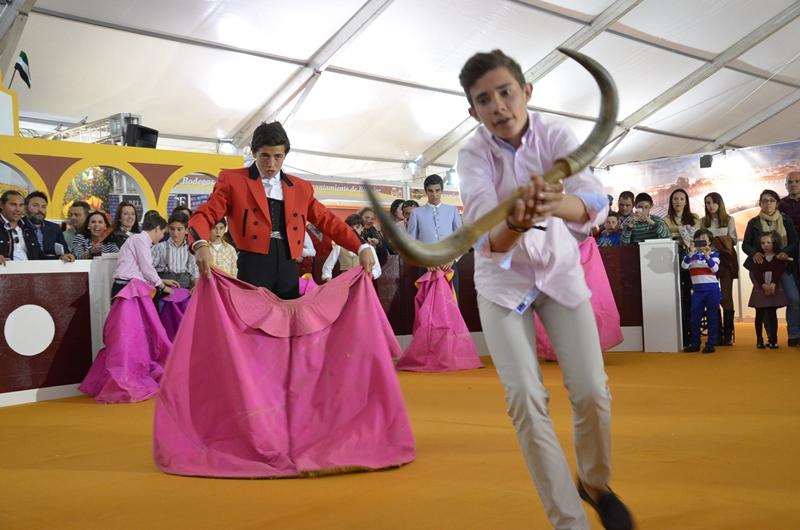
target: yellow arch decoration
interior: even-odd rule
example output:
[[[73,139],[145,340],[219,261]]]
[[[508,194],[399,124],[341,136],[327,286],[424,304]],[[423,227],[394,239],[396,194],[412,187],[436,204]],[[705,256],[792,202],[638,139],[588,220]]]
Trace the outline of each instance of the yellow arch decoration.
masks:
[[[159,210],[162,214],[166,214],[169,195],[174,186],[183,178],[192,174],[199,173],[204,173],[216,179],[222,167],[217,165],[203,167],[197,166],[185,166],[175,171],[165,182],[159,196]]]
[[[11,152],[7,152],[0,146],[0,161],[6,164],[16,170],[29,180],[29,181],[35,189],[43,192],[51,199],[50,194],[45,182],[37,171],[23,159]],[[52,200],[48,201],[48,211],[50,204]]]
[[[113,161],[107,158],[94,157],[83,159],[74,163],[65,170],[55,187],[53,195],[53,199],[50,204],[59,210],[63,204],[66,191],[68,186],[76,176],[85,170],[94,167],[112,167],[128,174],[140,186],[143,195],[145,210],[150,209],[156,209],[157,205],[156,197],[150,184],[144,176],[133,166],[128,162],[119,160]],[[50,205],[47,210],[51,216],[55,213],[50,210]]]

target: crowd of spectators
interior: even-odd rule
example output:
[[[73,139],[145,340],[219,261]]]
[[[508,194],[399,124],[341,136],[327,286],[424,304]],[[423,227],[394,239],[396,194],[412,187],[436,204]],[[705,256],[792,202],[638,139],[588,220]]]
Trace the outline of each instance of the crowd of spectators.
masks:
[[[704,216],[693,213],[687,191],[679,188],[672,191],[664,218],[652,213],[653,199],[648,193],[621,192],[613,209],[613,197],[609,197],[610,211],[604,225],[597,228],[594,234],[599,247],[608,247],[637,244],[650,239],[674,239],[677,243],[681,260],[697,250],[698,236],[707,237],[719,262],[714,271],[722,291],[718,344],[729,345],[733,343],[733,282],[739,271],[736,248],[739,242],[735,220],[728,212],[721,194],[712,191],[704,197]],[[132,236],[142,232],[135,206],[128,202],[121,202],[112,222],[103,211],[95,211],[84,201],[73,201],[68,211],[68,220],[60,226],[45,219],[49,198],[37,190],[23,196],[19,191],[7,190],[0,197],[0,266],[7,261],[91,259],[104,254],[118,253]],[[748,221],[742,241],[742,250],[747,257],[743,267],[749,270],[758,294],[760,323],[768,329],[768,345],[775,344],[771,309],[763,304],[765,298],[786,305],[789,346],[800,346],[800,282],[797,264],[800,259],[797,227],[800,223],[800,172],[790,172],[786,178],[787,195],[782,198],[774,190],[763,190],[758,201],[759,213]],[[424,184],[428,200],[421,209],[418,201],[397,199],[390,206],[390,217],[412,236],[426,242],[433,242],[447,236],[461,225],[460,215],[456,209],[441,202],[443,181],[439,175],[430,175]],[[171,214],[162,240],[154,243],[151,249],[152,264],[159,277],[175,285],[191,288],[198,279],[197,266],[186,242],[186,231],[191,210],[180,205]],[[372,245],[380,263],[393,251],[376,222],[375,211],[367,206],[347,219],[364,243]],[[232,246],[224,220],[215,227],[211,243],[215,264],[229,274],[236,276],[237,250]],[[685,346],[691,346],[691,299],[694,291],[688,266],[681,270],[681,301]],[[328,263],[326,279],[330,278],[332,265],[337,263],[342,271],[352,266],[345,253],[340,253]],[[766,275],[775,282],[764,282],[764,268],[786,272]],[[763,265],[774,258],[787,266]],[[145,214],[143,221],[158,212],[150,211]],[[765,257],[764,246],[769,247],[769,258]],[[455,268],[454,262],[444,268]]]

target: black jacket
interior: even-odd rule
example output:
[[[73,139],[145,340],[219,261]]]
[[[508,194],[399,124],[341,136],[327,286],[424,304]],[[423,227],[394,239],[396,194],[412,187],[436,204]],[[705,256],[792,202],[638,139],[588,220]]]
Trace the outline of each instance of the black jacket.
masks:
[[[750,271],[752,262],[752,255],[760,251],[760,240],[762,233],[761,223],[759,217],[757,216],[748,221],[742,243],[742,249],[748,257],[743,265]],[[791,219],[784,214],[781,214],[787,237],[787,245],[781,250],[796,260],[798,259],[798,234],[795,226]]]
[[[29,223],[23,219],[19,221],[19,225],[22,229],[27,253],[28,260],[40,260],[44,257],[36,236]],[[0,255],[12,261],[13,257],[14,242],[13,238],[17,232],[13,231],[4,220],[0,218],[1,225],[0,226]]]

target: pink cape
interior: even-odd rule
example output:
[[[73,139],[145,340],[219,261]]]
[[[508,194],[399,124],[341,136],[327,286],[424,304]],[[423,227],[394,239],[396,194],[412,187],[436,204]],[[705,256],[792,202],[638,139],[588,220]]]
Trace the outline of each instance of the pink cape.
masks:
[[[176,334],[188,306],[191,295],[190,290],[183,288],[173,288],[171,294],[161,300],[162,306],[159,315],[161,321],[171,342],[174,339]]]
[[[103,327],[103,339],[105,346],[100,352],[78,390],[94,397],[98,402],[109,403],[137,402],[148,399],[157,392],[165,363],[172,345],[161,322],[151,296],[153,288],[143,281],[134,279],[117,294]]]
[[[358,266],[297,300],[283,301],[268,291],[231,278],[213,270],[211,278],[201,277],[174,344],[156,403],[154,430],[154,459],[160,469],[172,474],[223,477],[283,477],[351,469],[375,469],[406,464],[415,458],[415,443],[391,356],[401,351],[369,279]]]
[[[301,276],[299,280],[299,291],[301,296],[303,296],[318,288],[318,284],[315,283],[311,274],[307,273]]]
[[[418,281],[419,289],[415,299],[415,315],[412,340],[402,357],[396,364],[396,368],[400,370],[428,372],[439,372],[483,368],[477,350],[461,314],[451,285],[443,272],[438,270],[432,273],[427,271]]]
[[[584,270],[585,278],[591,293],[591,303],[597,324],[602,351],[606,351],[623,342],[624,338],[620,326],[620,317],[600,253],[594,238],[589,237],[580,244],[581,264]],[[547,334],[537,314],[535,318],[536,328],[536,340],[537,356],[544,360],[557,360],[557,355]]]

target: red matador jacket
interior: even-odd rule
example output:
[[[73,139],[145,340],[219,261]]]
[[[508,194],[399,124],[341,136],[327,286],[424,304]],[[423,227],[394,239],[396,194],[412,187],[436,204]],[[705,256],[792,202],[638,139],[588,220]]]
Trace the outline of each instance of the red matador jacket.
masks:
[[[266,194],[255,162],[248,168],[221,170],[209,200],[195,211],[189,222],[189,242],[192,246],[197,240],[209,240],[212,227],[223,218],[227,218],[228,228],[236,246],[240,250],[262,254],[268,254],[271,237],[272,226]],[[285,224],[290,252],[293,259],[300,257],[302,252],[306,222],[310,222],[323,233],[329,236],[338,244],[354,252],[360,247],[360,242],[355,232],[315,198],[311,184],[299,178],[280,172],[284,197]]]

